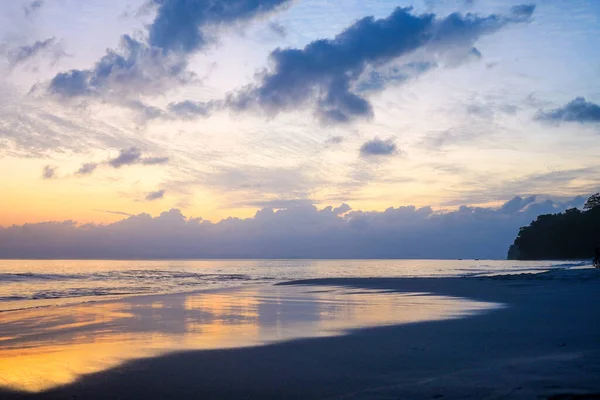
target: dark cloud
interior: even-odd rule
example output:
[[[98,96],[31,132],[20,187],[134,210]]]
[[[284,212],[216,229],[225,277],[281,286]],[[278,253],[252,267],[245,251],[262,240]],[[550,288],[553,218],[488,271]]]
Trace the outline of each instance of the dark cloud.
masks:
[[[273,11],[277,7],[290,1],[288,0],[214,0],[210,1],[196,0],[149,0],[158,7],[156,17],[149,29],[149,45],[168,51],[189,53],[197,50],[212,42],[211,36],[202,28],[209,26],[232,23],[251,19],[258,15]]]
[[[578,97],[573,100],[564,106],[559,108],[547,111],[539,111],[535,118],[539,120],[554,122],[560,122],[565,121],[569,122],[590,123],[600,123],[600,106],[588,101],[582,97]]]
[[[0,257],[103,258],[191,258],[212,257],[235,258],[423,258],[504,258],[520,227],[527,225],[540,214],[563,211],[576,203],[582,206],[581,198],[564,201],[538,200],[517,197],[499,208],[461,206],[455,211],[442,213],[433,211],[430,207],[392,207],[380,212],[352,211],[349,206],[317,208],[309,204],[290,204],[284,209],[265,208],[257,212],[254,217],[245,219],[228,218],[216,223],[196,218],[187,218],[178,210],[171,210],[153,218],[147,214],[136,215],[108,225],[78,225],[72,222],[42,223],[8,227],[0,230]]]
[[[37,11],[43,6],[44,2],[43,0],[36,0],[29,2],[23,6],[23,11],[27,17],[31,15]]]
[[[235,94],[228,99],[229,106],[237,110],[259,108],[273,114],[288,109],[294,109],[303,104],[313,104],[320,119],[326,122],[346,122],[356,118],[370,118],[373,114],[371,103],[356,92],[355,87],[361,76],[369,68],[373,68],[427,46],[444,52],[451,48],[467,48],[469,52],[473,50],[473,45],[481,36],[492,33],[509,23],[527,22],[534,9],[530,6],[529,14],[525,8],[517,8],[508,16],[494,14],[484,17],[469,13],[464,15],[455,13],[441,19],[432,14],[413,15],[412,8],[397,8],[388,18],[378,19],[367,17],[361,19],[332,39],[321,39],[308,44],[302,49],[277,49],[270,54],[272,68],[264,72],[260,83]]]
[[[365,157],[376,156],[388,156],[393,155],[398,153],[398,149],[397,146],[392,139],[388,139],[384,140],[377,138],[373,138],[375,139],[365,142],[360,148],[360,152],[361,156]]]
[[[55,62],[60,58],[66,55],[59,44],[54,37],[43,40],[39,40],[31,44],[18,47],[8,51],[7,57],[9,62],[12,67],[26,62],[44,52],[50,52],[52,55]]]
[[[77,172],[77,174],[82,175],[88,175],[95,171],[98,166],[98,164],[96,163],[84,163]]]
[[[52,179],[56,177],[56,167],[48,165],[46,166],[45,166],[43,170],[42,177],[44,179]]]
[[[156,191],[148,193],[145,197],[145,200],[150,201],[158,200],[164,198],[165,192],[165,190],[158,190],[160,191]]]
[[[92,93],[89,82],[90,81],[91,71],[87,70],[73,70],[57,74],[51,81],[48,89],[50,93],[69,97],[87,95]]]

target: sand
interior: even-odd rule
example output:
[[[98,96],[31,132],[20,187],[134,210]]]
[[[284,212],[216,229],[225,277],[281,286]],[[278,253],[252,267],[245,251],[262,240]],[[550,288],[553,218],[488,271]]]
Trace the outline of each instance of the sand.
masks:
[[[462,297],[484,302],[503,303],[505,307],[463,318],[355,330],[344,336],[303,339],[261,346],[218,350],[190,351],[132,361],[109,370],[87,375],[73,383],[41,393],[31,394],[0,391],[0,399],[26,398],[65,399],[378,399],[600,399],[600,270],[578,269],[552,272],[536,275],[521,275],[486,278],[333,279],[292,282],[293,285],[329,286],[334,285],[359,288],[392,290],[402,292],[428,292],[436,295]]]

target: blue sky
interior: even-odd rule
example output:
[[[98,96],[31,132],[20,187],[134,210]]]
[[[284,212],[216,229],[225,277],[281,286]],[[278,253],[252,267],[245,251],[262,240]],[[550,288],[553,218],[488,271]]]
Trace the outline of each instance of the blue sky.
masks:
[[[1,199],[0,225],[73,220],[83,223],[105,224],[145,212],[156,216],[169,209],[215,222],[230,217],[252,219],[261,208],[326,207],[347,204],[354,210],[383,213],[388,207],[430,207],[434,215],[457,211],[462,204],[493,210],[517,196],[536,196],[537,204],[549,200],[559,209],[577,196],[597,192],[600,178],[600,53],[596,50],[600,27],[600,4],[594,1],[546,1],[534,4],[515,1],[361,1],[221,0],[212,2],[173,0],[113,1],[40,0],[3,2],[0,6],[0,165],[4,172],[0,184],[8,194]]]

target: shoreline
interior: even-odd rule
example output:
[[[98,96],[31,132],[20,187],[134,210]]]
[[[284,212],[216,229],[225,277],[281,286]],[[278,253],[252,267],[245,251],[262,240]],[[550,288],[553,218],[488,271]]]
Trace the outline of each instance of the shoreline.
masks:
[[[512,399],[547,398],[564,394],[600,394],[600,328],[595,326],[600,317],[600,270],[581,269],[542,273],[529,280],[517,275],[492,278],[349,278],[280,282],[276,286],[330,286],[411,293],[421,292],[505,304],[509,307],[461,318],[352,330],[341,336],[297,339],[278,343],[233,349],[193,350],[132,361],[112,369],[88,375],[73,383],[41,393],[27,394],[0,390],[0,398],[84,398],[88,399],[123,398],[259,398],[263,399],[296,398],[382,399],[404,397],[413,399],[448,398],[500,398]]]

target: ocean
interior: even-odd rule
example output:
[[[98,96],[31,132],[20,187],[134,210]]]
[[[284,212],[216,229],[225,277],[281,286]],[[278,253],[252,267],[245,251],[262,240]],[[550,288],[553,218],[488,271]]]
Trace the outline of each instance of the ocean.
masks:
[[[0,265],[0,311],[5,311],[107,300],[139,295],[196,292],[207,289],[234,287],[260,283],[272,283],[302,279],[352,277],[455,277],[544,272],[551,269],[581,267],[590,262],[540,261],[528,262],[500,260],[173,260],[169,261],[103,260],[1,260]]]

